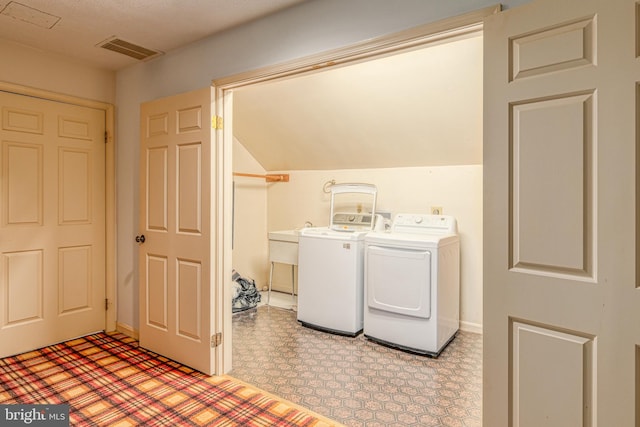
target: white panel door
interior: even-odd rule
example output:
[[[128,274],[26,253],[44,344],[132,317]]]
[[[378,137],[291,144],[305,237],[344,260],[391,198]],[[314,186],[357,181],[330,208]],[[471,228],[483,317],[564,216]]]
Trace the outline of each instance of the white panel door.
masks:
[[[216,373],[215,352],[211,344],[215,329],[215,298],[211,246],[211,224],[215,224],[215,210],[211,209],[213,162],[211,119],[212,115],[212,88],[165,98],[146,103],[141,106],[140,194],[140,233],[138,240],[144,235],[139,251],[140,323],[140,345],[144,347],[208,374]]]
[[[0,92],[1,123],[0,134],[0,358],[105,329],[105,118],[104,111],[4,92]]]
[[[634,0],[537,0],[491,17],[485,21],[484,116],[484,369],[484,425],[493,427],[584,426],[637,426],[636,411],[638,396],[637,347],[640,343],[640,297],[636,275],[637,211],[636,96],[640,75],[636,47],[638,6]]]

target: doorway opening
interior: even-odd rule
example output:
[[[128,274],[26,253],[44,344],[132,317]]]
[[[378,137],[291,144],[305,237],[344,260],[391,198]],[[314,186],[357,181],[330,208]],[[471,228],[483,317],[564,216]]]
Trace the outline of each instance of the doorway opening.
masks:
[[[482,113],[482,49],[482,18],[497,11],[494,7],[426,26],[362,45],[301,60],[292,63],[214,81],[217,97],[216,110],[220,112],[224,122],[223,139],[224,163],[228,169],[223,175],[224,200],[230,203],[224,210],[229,219],[226,224],[239,224],[238,207],[232,209],[233,201],[238,199],[235,193],[233,198],[232,172],[251,172],[234,170],[231,155],[237,144],[244,145],[235,139],[235,129],[247,128],[238,120],[236,108],[239,102],[254,107],[258,101],[270,100],[273,105],[272,110],[278,110],[278,101],[283,98],[270,90],[279,90],[288,85],[307,84],[318,79],[335,72],[340,75],[373,62],[390,62],[405,55],[409,56],[455,43],[465,44],[479,41],[480,71],[476,73],[480,94],[477,139],[475,148],[465,148],[441,143],[438,158],[452,157],[439,163],[421,163],[417,155],[411,156],[416,163],[387,162],[391,155],[402,151],[393,152],[399,140],[390,138],[387,146],[374,146],[349,150],[349,146],[339,140],[333,141],[344,154],[340,156],[328,156],[320,167],[309,166],[305,161],[322,161],[323,148],[310,143],[307,153],[295,153],[296,149],[290,147],[281,152],[261,142],[247,151],[251,156],[261,147],[275,152],[257,155],[274,163],[263,170],[269,173],[292,171],[291,181],[287,183],[273,183],[262,185],[271,205],[279,206],[274,210],[285,209],[292,186],[305,197],[322,199],[323,182],[327,181],[326,172],[341,182],[362,181],[362,169],[372,171],[370,182],[374,182],[384,175],[385,185],[391,189],[407,181],[413,186],[409,191],[420,198],[421,183],[431,177],[435,186],[448,181],[450,186],[441,190],[451,192],[450,167],[478,185],[473,191],[478,206],[475,217],[478,237],[473,247],[481,255],[470,261],[476,265],[474,295],[469,297],[480,302],[475,313],[477,322],[469,321],[466,327],[481,333],[482,263]],[[321,210],[305,211],[304,206],[318,206],[302,200],[293,201],[295,216],[267,215],[266,198],[262,223],[264,242],[258,244],[264,262],[254,275],[264,277],[268,268],[267,231],[304,226],[306,222],[321,225],[327,221]],[[225,285],[222,301],[225,309],[222,314],[225,337],[232,337],[231,325],[230,286]],[[374,109],[379,114],[378,131],[388,128],[398,132],[401,128],[386,119],[385,111],[393,109],[395,105],[383,104]],[[231,340],[226,338],[224,352],[224,372],[231,371]],[[424,123],[436,115],[435,111],[425,112],[415,108],[406,113],[418,114]],[[236,256],[225,258],[225,279],[231,276],[231,267],[236,268]],[[372,92],[380,92],[383,87],[391,87],[403,78],[397,76],[391,80],[383,80]],[[461,208],[448,201],[443,212],[452,214]],[[225,232],[227,239],[224,252],[232,254],[231,232]],[[424,136],[433,126],[423,126],[423,145],[429,145],[433,141]],[[419,203],[406,205],[404,210],[425,210],[424,206]],[[233,251],[238,251],[241,237],[233,232]],[[388,208],[396,213],[397,199],[389,196]],[[473,154],[476,149],[476,160],[461,160],[454,157]],[[445,106],[447,97],[430,100],[436,105]],[[463,118],[454,125],[458,128],[468,127]],[[442,208],[437,195],[433,195],[429,203],[437,203]],[[390,155],[380,155],[379,150],[389,149]],[[396,183],[385,175],[396,174]],[[419,98],[421,92],[418,87],[414,94]],[[425,73],[424,80],[428,81],[431,76]],[[381,157],[385,161],[376,163]]]

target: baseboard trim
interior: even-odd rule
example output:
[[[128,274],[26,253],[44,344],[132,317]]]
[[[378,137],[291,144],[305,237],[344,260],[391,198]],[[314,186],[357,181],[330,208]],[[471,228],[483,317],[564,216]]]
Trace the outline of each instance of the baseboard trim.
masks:
[[[460,321],[460,330],[473,333],[482,334],[483,332],[483,328],[481,324],[474,323],[465,321]]]
[[[139,339],[139,334],[137,330],[132,327],[128,325],[117,322],[116,323],[116,330],[121,333],[137,340]]]

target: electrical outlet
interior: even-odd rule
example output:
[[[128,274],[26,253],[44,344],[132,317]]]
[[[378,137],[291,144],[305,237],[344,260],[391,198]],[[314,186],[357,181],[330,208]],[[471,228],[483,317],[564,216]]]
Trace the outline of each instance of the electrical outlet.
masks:
[[[443,208],[439,206],[432,206],[431,209],[431,214],[434,215],[443,215]]]

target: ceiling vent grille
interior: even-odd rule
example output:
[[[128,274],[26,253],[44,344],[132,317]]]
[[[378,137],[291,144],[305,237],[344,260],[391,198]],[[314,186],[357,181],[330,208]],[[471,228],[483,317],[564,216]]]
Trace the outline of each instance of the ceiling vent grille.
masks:
[[[160,55],[164,52],[162,52],[145,48],[130,42],[125,41],[116,37],[112,37],[98,44],[97,46],[114,52],[120,53],[135,59],[144,61]]]

